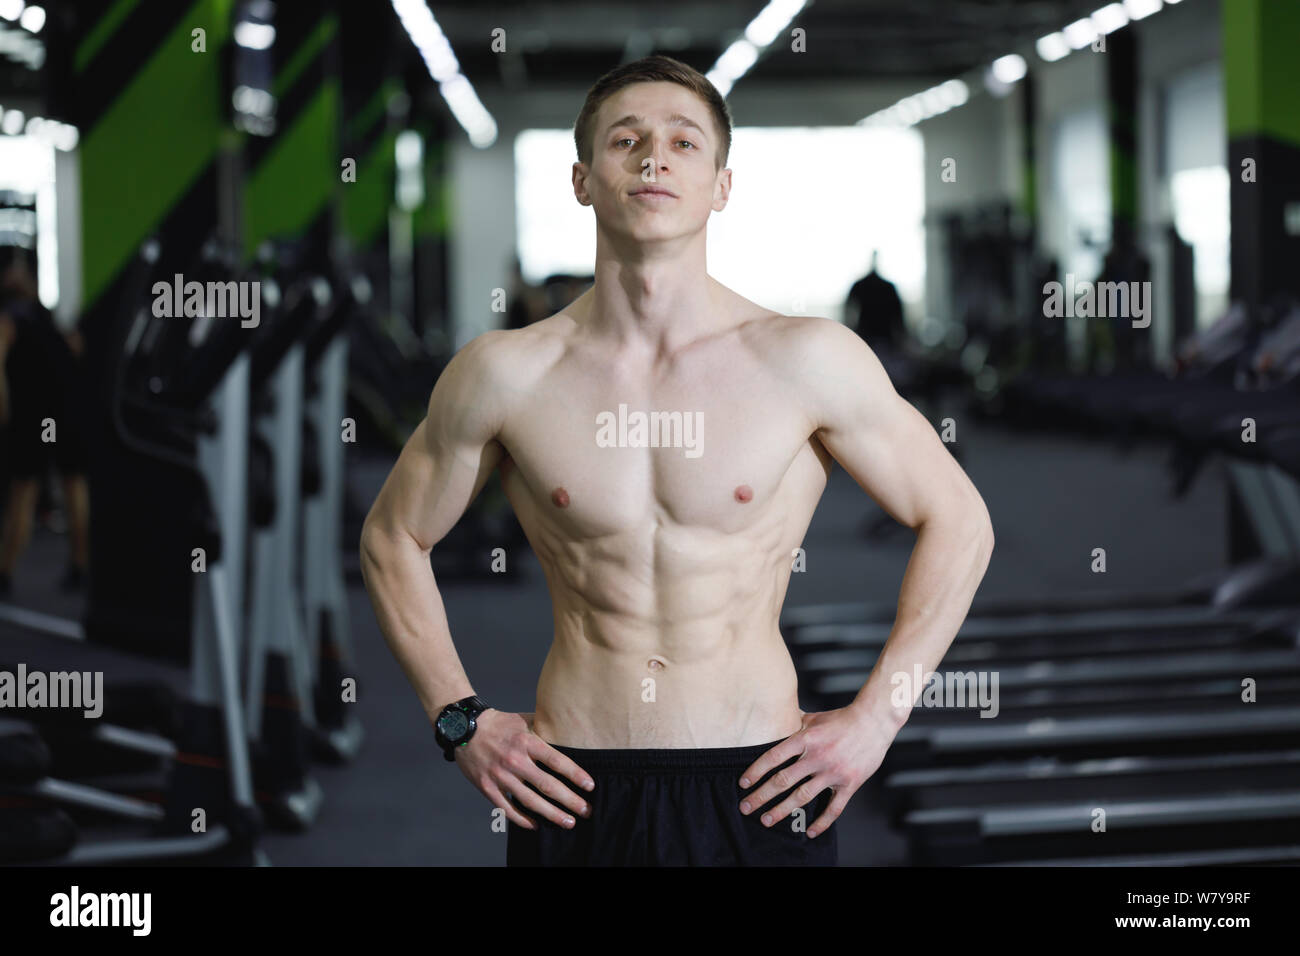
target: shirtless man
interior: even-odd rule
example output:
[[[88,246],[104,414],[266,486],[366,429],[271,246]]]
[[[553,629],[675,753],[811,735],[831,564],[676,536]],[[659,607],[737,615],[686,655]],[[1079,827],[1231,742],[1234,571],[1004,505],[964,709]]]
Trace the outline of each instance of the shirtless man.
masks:
[[[724,210],[731,187],[729,112],[710,82],[686,65],[657,55],[617,68],[592,87],[575,127],[574,196],[594,210],[598,237],[594,286],[565,309],[524,329],[488,331],[454,356],[433,389],[426,416],[405,447],[364,523],[361,567],[382,631],[421,700],[445,753],[508,820],[507,864],[835,864],[836,820],[855,791],[876,771],[921,689],[905,704],[891,700],[891,675],[936,668],[964,619],[991,555],[994,534],[982,498],[924,418],[895,392],[875,355],[853,331],[829,319],[781,315],[745,299],[707,275],[705,236],[710,213]],[[864,687],[848,707],[817,714],[799,710],[795,669],[777,625],[794,559],[835,459],[890,515],[917,532],[890,638]],[[538,681],[535,715],[482,708],[455,650],[428,557],[495,470],[546,575],[553,603],[553,642]],[[620,404],[629,422],[636,412],[675,412],[703,429],[656,435],[673,441],[609,441]]]

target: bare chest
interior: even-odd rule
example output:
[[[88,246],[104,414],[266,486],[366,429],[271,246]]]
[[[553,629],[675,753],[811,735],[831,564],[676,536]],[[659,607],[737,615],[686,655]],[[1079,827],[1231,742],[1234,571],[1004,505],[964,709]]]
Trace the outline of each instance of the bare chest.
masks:
[[[525,496],[529,504],[577,538],[617,534],[647,523],[734,532],[753,524],[789,490],[787,479],[792,469],[818,469],[807,420],[796,397],[763,370],[738,361],[729,368],[715,362],[658,379],[620,374],[620,369],[574,368],[535,389],[503,429],[502,442],[511,459],[502,468],[512,498]]]

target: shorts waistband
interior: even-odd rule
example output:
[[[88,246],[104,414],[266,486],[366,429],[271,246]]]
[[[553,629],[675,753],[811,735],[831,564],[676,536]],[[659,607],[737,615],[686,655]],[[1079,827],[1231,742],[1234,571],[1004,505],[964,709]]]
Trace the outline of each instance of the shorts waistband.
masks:
[[[570,747],[550,744],[557,750],[574,760],[585,770],[594,774],[606,772],[640,772],[648,774],[677,771],[701,772],[708,771],[742,771],[768,750],[782,742],[785,737],[768,743],[736,747],[716,748],[595,749]]]

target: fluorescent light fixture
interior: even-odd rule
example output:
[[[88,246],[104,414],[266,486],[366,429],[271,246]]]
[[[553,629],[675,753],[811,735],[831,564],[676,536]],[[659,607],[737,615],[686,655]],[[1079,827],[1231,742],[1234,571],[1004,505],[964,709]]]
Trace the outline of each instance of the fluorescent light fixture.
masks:
[[[498,130],[496,123],[477,96],[470,81],[460,72],[459,64],[449,43],[424,0],[391,0],[392,5],[409,37],[424,61],[431,77],[438,83],[439,90],[453,115],[465,131],[472,145],[478,148],[486,148],[496,141]]]
[[[771,0],[746,28],[744,34],[745,38],[757,48],[762,48],[771,44],[776,37],[780,35],[805,5],[806,0]]]
[[[76,127],[69,124],[60,124],[53,138],[56,148],[62,151],[69,152],[75,149],[79,142],[79,131]]]
[[[714,65],[713,69],[734,80],[740,78],[754,65],[758,57],[758,48],[746,39],[739,39],[731,44]]]
[[[992,67],[993,74],[1001,83],[1012,84],[1024,77],[1027,71],[1025,60],[1019,54],[1010,54],[999,58],[993,62]]]
[[[966,103],[970,96],[969,87],[961,79],[951,79],[943,83],[916,94],[911,95],[858,121],[858,125],[869,126],[912,126],[921,121],[941,114]]]
[[[39,33],[46,22],[46,13],[43,7],[37,6],[30,6],[23,10],[19,19],[20,25],[25,29],[34,34]]]
[[[392,0],[392,4],[409,36],[424,60],[432,78],[440,83],[459,73],[459,65],[444,34],[441,30],[424,0]]]
[[[920,105],[912,96],[899,101],[894,108],[897,116],[901,122],[908,126],[914,125],[924,118]]]
[[[907,127],[965,104],[970,98],[969,86],[963,81],[954,78],[923,91],[903,98],[891,106],[881,109],[858,121],[859,126],[898,126]],[[1010,88],[1004,87],[1002,95]]]
[[[404,169],[415,168],[420,165],[422,154],[422,141],[420,135],[416,131],[407,129],[397,135],[395,142],[395,160],[398,166]]]
[[[936,87],[945,98],[950,108],[954,108],[965,104],[969,98],[969,90],[966,83],[959,79],[952,79]]]
[[[983,72],[982,77],[985,90],[992,96],[999,99],[1003,98],[1010,94],[1013,89],[1013,84],[1004,82],[995,75],[990,64]]]
[[[1142,19],[1159,11],[1162,5],[1161,0],[1123,0],[1124,9],[1130,19],[1134,21]]]
[[[1097,31],[1090,19],[1085,18],[1076,21],[1065,27],[1062,31],[1069,46],[1073,49],[1078,50],[1088,46],[1093,42],[1097,35]]]
[[[467,78],[458,73],[453,77],[439,84],[440,91],[456,119],[465,130],[472,144],[480,148],[485,148],[495,142],[498,130],[496,123],[480,101]]]
[[[1090,20],[1100,34],[1109,34],[1123,27],[1129,22],[1129,18],[1121,3],[1113,2],[1099,9],[1092,14]]]
[[[259,24],[246,21],[241,21],[235,25],[233,35],[236,44],[247,49],[260,50],[267,50],[273,45],[276,34],[274,26],[267,24]]]
[[[734,84],[732,79],[723,75],[715,70],[711,70],[706,74],[706,78],[714,85],[720,95],[725,98],[728,95]]]
[[[938,87],[934,87],[919,94],[921,105],[926,118],[945,112],[950,108],[946,98],[940,91]]]
[[[1054,62],[1063,58],[1072,52],[1064,34],[1059,31],[1043,37],[1036,41],[1036,50],[1041,59],[1047,62]]]
[[[726,49],[706,75],[723,97],[727,96],[735,82],[747,73],[757,61],[759,52],[776,39],[806,4],[806,0],[771,0],[746,27],[743,38],[736,40]]]
[[[407,129],[397,135],[395,143],[396,185],[396,197],[399,207],[408,211],[415,209],[423,202],[425,197],[421,172],[423,145],[419,132]]]

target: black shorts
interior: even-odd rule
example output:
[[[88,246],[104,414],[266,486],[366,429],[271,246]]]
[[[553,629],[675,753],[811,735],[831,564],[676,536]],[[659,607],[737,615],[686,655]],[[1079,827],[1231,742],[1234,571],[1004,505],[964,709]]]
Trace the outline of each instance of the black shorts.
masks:
[[[507,830],[507,866],[837,866],[837,829],[835,823],[810,840],[804,831],[825,811],[833,796],[828,788],[805,805],[802,828],[794,829],[794,812],[768,828],[760,823],[763,812],[780,804],[790,790],[744,815],[738,805],[774,773],[798,759],[792,758],[746,789],[739,785],[742,772],[778,742],[733,748],[678,749],[582,749],[553,745],[591,775],[596,788],[588,793],[560,776],[569,788],[583,796],[593,809],[589,818],[573,814],[576,826],[567,830],[516,801],[514,805],[537,824],[538,830],[528,830],[509,822]],[[559,776],[541,762],[541,769]]]
[[[47,442],[42,438],[47,429],[43,418],[28,415],[16,416],[0,437],[0,448],[8,462],[10,477],[20,480],[41,479],[53,466],[61,476],[86,475],[87,469],[84,435],[78,417],[74,414],[61,412],[55,420],[55,441]]]
[[[7,472],[13,479],[41,479],[53,465],[62,476],[87,474],[87,465],[85,417],[87,405],[83,372],[78,361],[51,323],[28,323],[8,356],[4,371],[8,380],[11,419],[0,432],[0,453]],[[45,440],[51,430],[54,441]]]

